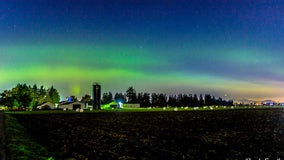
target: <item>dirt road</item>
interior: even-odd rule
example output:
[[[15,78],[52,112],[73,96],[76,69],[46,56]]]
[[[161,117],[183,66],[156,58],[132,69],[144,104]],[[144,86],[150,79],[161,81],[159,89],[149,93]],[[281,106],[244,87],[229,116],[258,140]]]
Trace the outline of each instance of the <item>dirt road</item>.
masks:
[[[3,111],[0,111],[0,160],[4,160],[6,159],[5,150],[5,146],[4,148],[5,144],[5,142],[4,138],[5,140],[4,127],[4,115]]]

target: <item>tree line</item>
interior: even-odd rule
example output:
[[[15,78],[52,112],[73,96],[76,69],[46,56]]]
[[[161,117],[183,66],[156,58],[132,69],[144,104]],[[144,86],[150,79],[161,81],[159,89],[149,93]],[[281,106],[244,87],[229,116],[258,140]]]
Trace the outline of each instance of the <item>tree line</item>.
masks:
[[[17,84],[15,87],[10,90],[4,90],[0,95],[0,104],[4,106],[6,106],[10,109],[20,110],[25,109],[33,110],[34,109],[39,105],[45,103],[45,102],[58,103],[60,100],[59,92],[52,86],[46,89],[43,85],[39,87],[35,84],[32,86],[25,84]]]
[[[102,98],[102,104],[106,104],[109,103],[114,100],[118,102],[127,103],[139,103],[141,107],[164,107],[168,106],[175,107],[195,107],[210,106],[214,105],[219,106],[233,106],[233,100],[223,100],[221,97],[217,98],[214,97],[209,94],[205,94],[204,97],[201,93],[199,96],[196,94],[185,94],[171,95],[167,96],[166,94],[160,93],[145,93],[141,92],[137,93],[135,89],[133,87],[129,87],[126,92],[127,93],[115,93],[114,97],[111,92],[109,92],[103,93]]]
[[[193,107],[200,106],[198,107],[215,105],[222,106],[233,106],[233,100],[224,100],[221,98],[216,98],[208,94],[202,95],[201,93],[199,96],[196,94],[188,94],[168,95],[161,93],[153,93],[141,92],[137,93],[133,87],[129,87],[125,93],[115,93],[114,95],[110,92],[103,93],[101,100],[102,104],[107,104],[113,101],[125,103],[139,103],[141,107],[164,107],[168,106],[175,107]],[[0,105],[6,106],[10,109],[25,109],[34,110],[37,106],[46,102],[59,103],[60,99],[59,92],[52,86],[46,89],[43,85],[39,87],[35,84],[32,86],[25,84],[18,84],[10,90],[4,90],[4,92],[0,93]],[[92,100],[90,95],[87,94],[81,98],[81,101],[87,103],[92,104]],[[77,97],[71,96],[74,101],[78,101]]]

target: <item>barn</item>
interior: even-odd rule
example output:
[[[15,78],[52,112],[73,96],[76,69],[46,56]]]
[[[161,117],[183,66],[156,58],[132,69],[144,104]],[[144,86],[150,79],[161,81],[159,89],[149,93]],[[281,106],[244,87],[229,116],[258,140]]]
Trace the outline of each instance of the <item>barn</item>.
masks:
[[[60,109],[67,110],[76,110],[77,108],[81,109],[85,109],[86,108],[86,104],[83,102],[75,101],[77,102],[64,102],[60,103],[58,108]]]

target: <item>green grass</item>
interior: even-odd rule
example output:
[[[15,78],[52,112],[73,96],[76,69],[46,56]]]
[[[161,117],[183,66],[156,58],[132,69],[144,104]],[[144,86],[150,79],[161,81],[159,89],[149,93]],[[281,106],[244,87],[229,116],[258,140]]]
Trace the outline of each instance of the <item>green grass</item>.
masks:
[[[9,159],[18,160],[53,160],[52,156],[53,154],[47,151],[47,149],[39,144],[33,139],[28,135],[27,131],[23,126],[18,123],[17,119],[10,115],[6,114],[5,115],[5,127],[6,125],[5,131],[6,135],[7,153]]]

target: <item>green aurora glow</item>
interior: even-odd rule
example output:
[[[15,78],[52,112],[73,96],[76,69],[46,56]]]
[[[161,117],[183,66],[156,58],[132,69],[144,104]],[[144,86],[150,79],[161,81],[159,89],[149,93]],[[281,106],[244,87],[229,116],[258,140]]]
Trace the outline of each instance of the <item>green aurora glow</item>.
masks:
[[[60,2],[51,0],[49,4],[29,0],[25,3],[0,2],[0,54],[0,90],[11,89],[18,83],[34,84],[48,86],[53,85],[60,92],[62,100],[69,95],[76,95],[79,99],[86,94],[91,94],[91,85],[95,82],[101,83],[103,92],[125,92],[129,86],[133,86],[138,92],[151,92],[171,94],[185,93],[210,94],[227,99],[252,99],[256,100],[271,99],[284,102],[283,40],[284,34],[283,16],[279,16],[280,11],[284,11],[284,6],[281,2],[253,3],[246,1],[236,3],[212,3],[206,0],[203,4],[193,1],[167,4],[142,2],[138,4],[119,0],[112,3],[92,1],[80,2],[73,4],[64,1]]]

